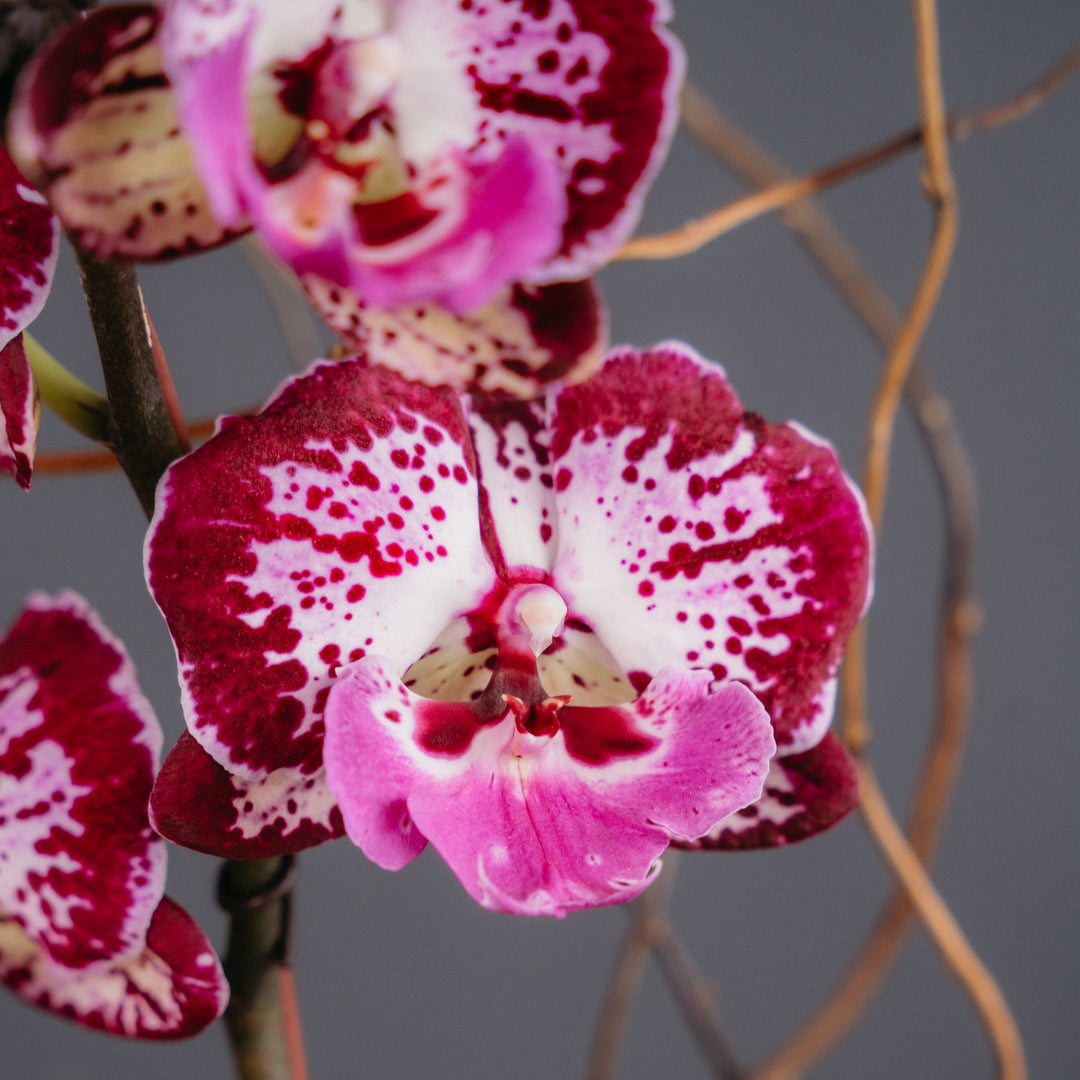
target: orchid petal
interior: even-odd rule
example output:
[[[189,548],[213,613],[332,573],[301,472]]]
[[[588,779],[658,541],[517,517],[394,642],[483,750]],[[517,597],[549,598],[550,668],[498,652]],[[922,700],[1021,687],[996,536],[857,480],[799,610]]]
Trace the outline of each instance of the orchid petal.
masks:
[[[54,600],[36,593],[0,647],[0,978],[29,1001],[117,1034],[170,1039],[194,1033],[223,1011],[228,989],[212,948],[188,916],[163,897],[166,849],[149,825],[146,808],[161,743],[160,729],[137,685],[130,659],[82,598],[67,591]]]
[[[174,1039],[192,1037],[223,1013],[228,999],[228,988],[212,946],[188,914],[166,896],[155,910],[146,935],[146,946],[134,956],[98,961],[76,969],[59,964],[13,920],[0,914],[0,979],[31,1003],[111,1034],[150,1039]]]
[[[312,300],[349,349],[367,353],[371,360],[431,385],[446,384],[459,391],[476,391],[527,399],[538,396],[546,383],[558,380],[574,383],[589,376],[599,366],[607,346],[607,315],[590,281],[569,282],[541,287],[517,285],[498,294],[494,300],[465,316],[431,303],[386,310],[365,306],[351,290],[337,288],[316,277],[306,283]]]
[[[130,952],[141,944],[143,933],[162,892],[165,870],[165,848],[151,833],[145,810],[162,739],[149,705],[139,692],[129,659],[82,599],[66,592],[56,602],[37,594],[0,646],[0,754],[0,771],[5,787],[2,807],[5,859],[0,888],[0,909],[12,915],[60,961],[72,964]],[[85,733],[92,723],[92,741]]]
[[[532,574],[543,573],[550,567],[557,551],[556,510],[544,401],[508,401],[474,396],[471,411],[471,431],[477,460],[482,501],[480,511],[490,558],[503,577],[513,567],[527,567]]]
[[[0,465],[8,468],[22,488],[29,488],[37,432],[38,410],[37,394],[20,332],[40,313],[49,292],[57,259],[59,226],[42,197],[26,183],[4,150],[0,147],[0,421]]]
[[[844,643],[870,597],[871,535],[862,498],[840,467],[832,448],[796,425],[770,425],[745,411],[720,372],[683,345],[669,344],[645,353],[617,352],[594,379],[559,394],[550,423],[559,549],[550,577],[574,614],[596,633],[622,669],[641,687],[661,665],[677,663],[711,670],[717,679],[742,681],[757,694],[771,714],[782,753],[798,753],[817,744],[829,725],[835,693],[835,676]]]
[[[246,222],[234,222],[228,231],[213,218],[195,168],[190,147],[179,130],[172,89],[163,70],[158,39],[159,13],[153,4],[104,7],[70,23],[50,39],[24,72],[9,122],[11,149],[24,173],[48,195],[50,203],[80,247],[102,258],[112,255],[141,259],[169,258],[214,246],[246,229]]]
[[[589,0],[552,0],[538,5],[527,0],[495,4],[399,0],[394,13],[405,61],[395,98],[406,155],[410,160],[429,156],[448,129],[470,126],[457,137],[483,155],[500,141],[523,136],[537,155],[556,163],[568,200],[558,253],[526,278],[537,283],[583,277],[600,266],[627,237],[637,221],[646,188],[662,162],[678,116],[677,99],[685,66],[680,45],[662,27],[671,14],[667,2],[631,0],[600,8]]]
[[[58,255],[59,225],[41,195],[26,183],[5,151],[0,147],[0,348],[4,347],[39,314],[48,295]]]
[[[806,839],[834,826],[858,805],[858,773],[854,760],[836,735],[830,731],[812,750],[777,758],[772,763],[760,798],[717,824],[709,833],[693,842],[676,842],[677,847],[726,850],[776,847]]]
[[[391,657],[400,676],[457,615],[474,607],[492,584],[478,524],[475,467],[459,402],[453,394],[404,381],[394,373],[352,362],[318,364],[305,376],[289,381],[262,413],[252,418],[227,418],[211,441],[172,466],[161,484],[146,551],[148,581],[176,642],[188,728],[219,764],[249,780],[263,780],[278,768],[298,769],[309,777],[321,769],[322,705],[340,667],[374,650]]]
[[[327,707],[327,782],[339,798],[348,834],[375,863],[394,870],[408,863],[431,840],[474,899],[494,910],[561,916],[572,910],[631,899],[647,886],[658,870],[656,861],[673,837],[697,839],[728,814],[758,797],[775,746],[767,713],[745,687],[731,683],[712,691],[709,673],[666,668],[634,703],[602,709],[566,707],[559,712],[559,730],[552,736],[520,736],[511,718],[481,724],[467,705],[429,701],[406,690],[383,661],[368,658],[346,670],[334,686]]]
[[[8,469],[21,488],[29,489],[36,443],[40,408],[37,390],[26,354],[22,334],[20,332],[0,350],[0,418],[3,422],[0,432],[0,464]]]
[[[298,770],[282,769],[272,772],[266,779],[249,781],[228,772],[208,755],[187,731],[163,762],[150,798],[150,819],[157,832],[177,844],[222,858],[242,859],[263,858],[294,853],[344,835],[344,829],[336,802],[326,786],[323,771],[308,776]]]

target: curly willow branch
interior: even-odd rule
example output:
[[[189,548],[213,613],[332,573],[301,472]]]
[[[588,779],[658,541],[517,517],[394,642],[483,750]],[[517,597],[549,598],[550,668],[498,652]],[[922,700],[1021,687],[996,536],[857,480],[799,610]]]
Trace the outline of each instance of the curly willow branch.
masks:
[[[946,551],[938,634],[937,695],[934,730],[917,789],[909,827],[911,848],[924,863],[931,858],[962,753],[972,698],[971,646],[981,617],[972,589],[972,566],[977,517],[973,484],[966,452],[951,421],[950,409],[916,356],[905,389],[909,408],[930,454],[945,508]],[[849,1030],[873,996],[897,954],[913,909],[902,887],[895,892],[840,986],[809,1022],[754,1073],[754,1080],[788,1080],[801,1074]],[[805,199],[786,208],[782,218],[881,345],[890,349],[900,327],[899,314],[819,207]],[[791,179],[786,170],[726,117],[693,86],[686,87],[682,100],[682,122],[701,143],[747,183],[767,188]],[[999,104],[952,117],[946,122],[949,135],[955,139],[1021,119],[1042,103],[1080,69],[1080,46],[1075,46],[1029,87]]]
[[[922,125],[898,134],[879,144],[857,152],[817,171],[796,178],[782,172],[761,185],[761,190],[735,200],[669,231],[632,238],[614,255],[617,260],[647,259],[652,260],[671,258],[693,253],[720,236],[757,217],[796,204],[825,189],[850,179],[920,146],[928,134]],[[1080,69],[1080,48],[1079,44],[1073,48],[1035,83],[1013,98],[985,109],[944,118],[943,123],[948,138],[963,139],[975,133],[1016,121],[1034,110]],[[695,91],[683,94],[683,108],[693,108]]]
[[[884,513],[892,435],[901,394],[917,348],[936,304],[951,259],[957,227],[956,202],[949,162],[934,0],[913,0],[918,80],[924,136],[924,186],[934,210],[934,231],[924,270],[910,308],[889,355],[870,414],[864,468],[864,487],[871,519],[878,530]],[[993,978],[977,958],[894,821],[867,761],[859,764],[863,791],[861,806],[871,835],[903,884],[933,940],[980,1013],[997,1056],[1001,1076],[1017,1080],[1027,1077],[1023,1051],[1015,1023]],[[857,755],[864,751],[869,735],[866,695],[866,622],[854,634],[841,678],[845,734]]]
[[[666,910],[674,887],[674,875],[679,853],[671,849],[664,856],[664,871],[657,882],[629,905],[630,923],[621,942],[595,1027],[586,1080],[616,1080],[619,1049],[635,998],[640,988],[648,956],[652,953],[673,997],[717,1080],[738,1080],[741,1072],[729,1043],[716,1021],[713,996],[708,986],[694,966],[684,945],[667,917]]]
[[[917,356],[905,389],[908,406],[925,443],[938,481],[945,513],[945,564],[938,633],[935,725],[915,796],[909,831],[912,848],[925,863],[931,859],[962,754],[972,697],[971,647],[978,624],[978,608],[972,590],[972,569],[977,516],[974,487],[966,451],[952,422],[948,403],[938,392]],[[755,1080],[792,1080],[819,1058],[849,1030],[873,996],[898,953],[913,910],[904,890],[898,887],[841,984],[810,1021],[754,1073]],[[900,314],[837,231],[827,213],[808,200],[788,207],[782,218],[880,345],[888,351],[900,328]],[[683,92],[682,119],[689,132],[747,183],[765,186],[783,180],[787,172],[777,162],[691,85]]]

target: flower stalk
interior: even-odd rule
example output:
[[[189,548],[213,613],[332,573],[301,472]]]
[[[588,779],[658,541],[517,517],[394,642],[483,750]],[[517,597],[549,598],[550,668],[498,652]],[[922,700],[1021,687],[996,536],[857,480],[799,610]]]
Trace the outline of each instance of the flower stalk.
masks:
[[[129,262],[99,260],[75,247],[76,257],[101,360],[108,398],[107,441],[127,475],[147,516],[152,516],[157,483],[169,463],[185,451],[174,428],[158,376],[151,333],[135,269]]]
[[[293,856],[272,859],[225,862],[218,880],[218,901],[231,916],[230,935],[223,966],[231,986],[231,997],[225,1018],[238,1080],[307,1080],[288,959],[290,928],[291,884],[296,869]]]

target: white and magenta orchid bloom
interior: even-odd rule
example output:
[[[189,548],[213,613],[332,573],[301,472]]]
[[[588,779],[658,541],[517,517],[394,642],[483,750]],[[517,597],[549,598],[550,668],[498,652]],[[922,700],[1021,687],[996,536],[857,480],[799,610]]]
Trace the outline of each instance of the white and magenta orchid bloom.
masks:
[[[18,160],[46,190],[67,226],[95,253],[152,257],[199,249],[249,227],[319,295],[321,285],[353,290],[367,305],[390,307],[431,300],[457,311],[472,311],[515,282],[540,285],[589,276],[628,237],[672,136],[684,63],[680,47],[663,27],[670,15],[668,0],[382,0],[169,0],[165,4],[106,7],[69,28],[40,55],[23,81],[10,129]]]
[[[869,597],[871,542],[862,502],[828,446],[794,425],[771,426],[743,409],[720,371],[680,344],[619,351],[588,381],[527,403],[424,386],[362,359],[319,365],[290,381],[256,417],[224,419],[213,439],[169,468],[146,546],[148,582],[175,639],[188,732],[164,764],[150,804],[162,833],[201,851],[249,857],[292,851],[346,832],[375,862],[398,869],[431,841],[477,901],[497,910],[555,914],[630,898],[647,885],[666,846],[737,847],[786,843],[828,826],[855,805],[852,763],[828,729],[841,650]]]
[[[35,593],[0,646],[0,979],[27,1001],[94,1028],[125,1036],[164,1039],[192,1036],[222,1013],[229,990],[214,950],[187,913],[164,895],[165,844],[151,829],[146,810],[162,739],[155,717],[137,685],[131,660],[82,598],[67,591],[54,598]]]
[[[23,488],[29,488],[37,434],[39,407],[36,390],[22,339],[22,331],[39,314],[48,295],[57,259],[59,225],[40,194],[26,183],[5,151],[0,147],[0,422],[0,462]]]

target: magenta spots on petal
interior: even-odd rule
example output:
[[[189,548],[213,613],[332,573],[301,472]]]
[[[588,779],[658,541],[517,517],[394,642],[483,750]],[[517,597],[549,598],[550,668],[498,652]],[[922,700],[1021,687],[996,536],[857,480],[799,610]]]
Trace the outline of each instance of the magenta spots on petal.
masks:
[[[626,712],[612,708],[582,708],[567,706],[558,713],[559,726],[564,736],[567,750],[571,756],[587,765],[602,766],[620,758],[636,756],[648,751],[656,744],[655,740],[632,727]]]
[[[658,523],[658,528],[661,533],[669,533],[675,530],[677,522],[675,518],[671,515],[667,515]]]
[[[456,757],[467,751],[474,737],[482,726],[473,707],[465,703],[431,701],[418,704],[415,710],[417,720],[416,739],[419,746],[428,753]]]
[[[379,480],[371,471],[365,463],[361,461],[355,461],[350,471],[349,479],[352,484],[368,488],[372,492],[379,490],[380,484]]]
[[[730,506],[725,512],[724,517],[724,525],[729,532],[735,532],[742,526],[748,515],[748,511],[740,511]]]

